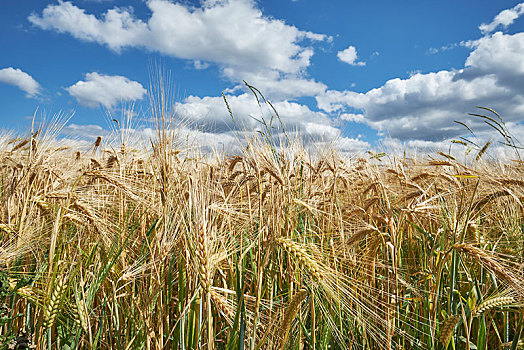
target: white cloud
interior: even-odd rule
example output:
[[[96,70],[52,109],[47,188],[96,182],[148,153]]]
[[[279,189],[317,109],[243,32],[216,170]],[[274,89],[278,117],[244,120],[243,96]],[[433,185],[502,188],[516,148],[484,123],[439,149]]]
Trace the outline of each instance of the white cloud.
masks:
[[[451,142],[457,138],[448,138],[436,141],[415,139],[413,140],[401,140],[394,138],[386,137],[380,140],[380,145],[376,148],[391,154],[400,154],[406,151],[410,156],[415,155],[424,156],[428,155],[435,156],[436,151],[442,151],[453,156],[463,162],[474,161],[478,154],[481,147],[485,146],[487,142],[491,142],[486,152],[482,158],[487,159],[504,162],[510,159],[517,159],[515,149],[503,145],[504,139],[496,132],[491,129],[487,129],[482,131],[475,131],[475,135],[468,134],[463,136],[467,139],[478,146],[474,146],[470,143],[466,145]],[[524,126],[510,122],[505,124],[511,132],[514,140],[524,140]],[[521,157],[524,155],[523,151],[519,151]],[[517,142],[518,147],[524,146]]]
[[[524,74],[524,33],[519,33],[512,35],[503,34],[499,31],[490,36],[487,36],[475,41],[467,43],[468,46],[474,49],[467,58],[465,65],[467,67],[476,74],[495,74],[499,82],[501,82],[505,85],[511,85],[517,88],[522,86],[522,78]]]
[[[227,96],[227,100],[234,116],[234,122],[229,114],[222,97],[199,97],[191,96],[176,105],[176,115],[180,118],[187,121],[188,130],[192,130],[192,135],[209,147],[216,147],[220,141],[226,147],[238,147],[238,139],[245,140],[258,135],[257,131],[266,132],[263,124],[259,122],[263,118],[267,124],[271,123],[270,109],[265,105],[259,106],[251,93],[245,93],[238,96]],[[313,111],[306,106],[294,102],[284,101],[271,103],[278,112],[286,133],[290,136],[302,138],[305,144],[315,147],[329,146],[345,152],[369,149],[370,144],[358,138],[348,138],[343,136],[341,131],[329,116],[323,112]],[[283,136],[280,122],[273,112],[271,133],[277,140]]]
[[[116,8],[107,11],[101,20],[90,14],[86,14],[84,10],[77,7],[70,2],[64,2],[60,0],[57,5],[48,5],[43,11],[42,16],[33,14],[28,17],[29,21],[40,28],[48,30],[55,30],[61,33],[68,33],[78,39],[107,45],[111,50],[120,51],[122,47],[129,46],[133,43],[139,43],[146,38],[143,37],[148,30],[147,25],[140,20],[136,20],[130,12]]]
[[[351,138],[339,136],[339,137],[332,139],[324,138],[320,140],[306,143],[306,148],[312,151],[316,151],[335,150],[341,153],[349,158],[358,155],[356,156],[362,155],[362,153],[371,149],[371,145],[367,142],[362,140],[359,138]]]
[[[333,146],[340,151],[348,153],[352,152],[365,151],[370,149],[371,145],[367,142],[357,138],[340,137],[333,142]]]
[[[210,66],[208,62],[198,60],[194,60],[196,61],[193,61],[194,67],[199,70],[204,70],[206,69]]]
[[[193,7],[181,3],[164,0],[148,0],[146,4],[151,12],[151,17],[144,21],[135,17],[130,9],[114,7],[99,17],[88,13],[68,1],[61,1],[57,4],[47,6],[42,13],[29,15],[29,21],[40,28],[69,34],[78,39],[103,45],[116,52],[128,47],[135,47],[193,61],[197,69],[207,66],[201,62],[216,63],[227,77],[236,82],[246,80],[247,75],[263,76],[270,75],[279,80],[281,74],[292,75],[296,80],[301,78],[309,64],[314,51],[310,46],[311,42],[330,40],[328,36],[300,30],[294,26],[287,25],[284,21],[264,16],[253,0],[203,0],[200,7]]]
[[[506,9],[502,11],[494,18],[492,22],[488,23],[489,24],[484,23],[479,26],[479,28],[483,34],[487,34],[492,32],[496,30],[500,26],[506,28],[514,22],[518,18],[524,14],[524,3],[521,3],[510,9]]]
[[[176,114],[182,118],[186,119],[196,127],[209,131],[220,133],[236,130],[243,131],[247,130],[251,131],[263,129],[263,125],[253,118],[260,120],[264,118],[268,124],[271,118],[270,114],[271,110],[265,105],[259,106],[251,93],[245,93],[238,96],[226,96],[229,105],[233,113],[235,120],[231,118],[222,97],[201,97],[191,96],[176,105]],[[299,131],[314,137],[329,136],[335,136],[340,133],[339,129],[335,128],[330,118],[324,113],[310,110],[307,106],[287,101],[280,101],[272,103],[279,114],[287,132]],[[275,116],[273,123],[273,127],[280,128],[280,123]]]
[[[361,123],[365,121],[364,115],[362,114],[348,113],[344,113],[340,115],[339,116],[340,119],[345,121],[356,122]]]
[[[80,125],[73,123],[66,126],[62,129],[62,133],[68,136],[71,136],[77,138],[97,140],[95,139],[100,136],[106,137],[110,133],[98,125]]]
[[[190,97],[177,105],[177,115],[185,121],[176,126],[177,141],[182,148],[189,149],[196,147],[205,153],[210,154],[214,150],[219,150],[223,148],[229,152],[239,151],[242,143],[261,136],[256,131],[264,131],[262,124],[252,119],[249,115],[260,118],[261,112],[253,98],[247,95],[236,96],[229,96],[228,101],[235,115],[236,124],[232,123],[222,98],[216,97]],[[302,139],[304,145],[309,149],[333,148],[344,153],[362,151],[370,148],[370,144],[359,137],[355,138],[343,137],[340,130],[330,125],[330,121],[324,113],[311,111],[305,106],[289,102],[281,102],[278,106],[283,121],[286,125],[286,132],[292,141]],[[87,146],[92,146],[92,141],[101,135],[106,142],[118,141],[119,133],[112,132],[97,125],[86,125],[70,124],[63,129],[63,134],[75,139],[92,140]],[[148,127],[126,129],[125,133],[129,135],[128,140],[136,149],[148,149],[151,139],[155,139],[156,132]],[[276,130],[281,126],[276,118],[273,122],[272,136],[277,140],[284,140],[282,131]]]
[[[357,51],[355,47],[354,46],[350,46],[345,50],[337,52],[337,56],[341,61],[354,66],[365,66],[366,63],[362,61],[357,61],[358,56],[357,55]]]
[[[363,93],[331,90],[317,97],[318,107],[328,112],[340,111],[352,119],[352,114],[363,114],[362,120],[371,127],[380,131],[382,135],[401,140],[415,140],[438,141],[464,134],[463,128],[453,122],[454,120],[467,121],[481,130],[489,130],[488,126],[475,119],[468,119],[467,112],[474,112],[477,105],[491,107],[501,113],[505,121],[510,122],[521,121],[524,114],[524,86],[522,82],[524,78],[524,33],[509,35],[499,32],[468,44],[473,49],[466,61],[464,69],[424,74],[415,74],[407,79],[391,79],[382,86]]]
[[[426,53],[432,55],[430,54],[435,54],[439,52],[443,52],[451,50],[456,48],[460,46],[466,46],[466,43],[462,41],[463,42],[456,43],[452,43],[445,45],[441,46],[440,48],[436,48],[432,47],[427,50]]]
[[[25,92],[27,97],[35,97],[39,95],[41,88],[37,81],[28,74],[19,69],[9,67],[0,70],[0,82],[16,86],[20,89]]]
[[[272,99],[284,100],[291,99],[302,96],[315,96],[323,93],[327,89],[326,85],[313,79],[310,79],[294,75],[282,75],[275,71],[267,71],[260,73],[244,73],[244,80],[261,91],[262,91],[265,97]],[[241,90],[248,91],[245,85],[241,84],[227,91],[234,91]],[[229,74],[228,68],[224,71]],[[234,75],[235,71],[230,73]]]
[[[132,101],[142,99],[146,92],[142,85],[136,81],[132,81],[125,77],[121,76],[114,76],[104,75],[94,72],[86,74],[85,81],[79,81],[66,89],[71,96],[75,97],[80,104],[93,108],[95,108],[99,105],[107,108],[111,108],[121,102]]]

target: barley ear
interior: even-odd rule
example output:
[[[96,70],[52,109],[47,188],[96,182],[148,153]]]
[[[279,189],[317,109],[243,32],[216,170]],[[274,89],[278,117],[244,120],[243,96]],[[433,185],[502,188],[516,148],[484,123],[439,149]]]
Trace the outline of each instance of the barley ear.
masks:
[[[291,301],[287,307],[285,311],[284,317],[282,321],[281,327],[281,331],[282,339],[280,344],[279,349],[284,349],[291,327],[292,323],[298,312],[302,303],[307,296],[307,292],[305,289],[301,289],[292,297]]]
[[[276,240],[287,252],[291,254],[299,261],[302,266],[306,267],[313,277],[317,282],[322,280],[320,269],[320,265],[307,253],[306,249],[293,241],[281,237]]]
[[[197,246],[197,252],[199,263],[199,281],[200,285],[205,292],[208,293],[210,289],[211,284],[209,280],[208,269],[208,262],[205,241],[205,235],[203,227],[201,227],[199,232]]]
[[[474,316],[478,316],[482,313],[489,310],[490,309],[494,308],[511,304],[515,302],[515,299],[511,296],[503,296],[499,297],[496,297],[487,299],[484,301],[473,310],[472,315]]]
[[[441,333],[440,338],[441,343],[442,343],[446,348],[451,338],[460,319],[460,315],[451,315],[453,316],[448,317],[444,323],[440,332]]]
[[[65,280],[59,277],[55,281],[55,283],[51,291],[51,293],[45,305],[44,312],[44,325],[45,329],[50,328],[54,325],[56,318],[57,313],[59,309],[60,304],[65,287]]]
[[[87,332],[88,330],[88,317],[87,308],[84,299],[83,299],[81,294],[76,290],[75,291],[75,313],[77,317],[75,317],[75,322],[80,326]]]

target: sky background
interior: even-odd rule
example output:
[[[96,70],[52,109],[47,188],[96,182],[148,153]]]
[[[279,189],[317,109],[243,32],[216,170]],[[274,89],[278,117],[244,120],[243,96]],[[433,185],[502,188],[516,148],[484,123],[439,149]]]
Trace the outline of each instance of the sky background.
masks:
[[[69,1],[1,0],[0,8],[0,128],[21,133],[29,130],[35,110],[38,120],[60,114],[72,116],[64,130],[64,134],[93,139],[107,134],[113,117],[118,119],[133,106],[135,128],[150,131],[152,115],[148,90],[163,84],[169,90],[177,118],[186,121],[184,130],[205,145],[234,144],[236,131],[261,129],[257,118],[270,116],[266,110],[259,108],[253,95],[244,84],[244,80],[259,89],[274,105],[288,131],[298,131],[309,143],[330,142],[343,151],[367,150],[380,144],[392,147],[449,147],[451,139],[466,135],[465,128],[452,121],[459,120],[471,126],[479,139],[489,140],[497,134],[479,119],[466,115],[479,105],[493,108],[499,112],[517,139],[524,139],[524,2],[502,0],[420,1],[275,0],[267,1],[233,0],[180,1],[170,0],[75,0]],[[237,121],[232,123],[221,94],[226,96]]]

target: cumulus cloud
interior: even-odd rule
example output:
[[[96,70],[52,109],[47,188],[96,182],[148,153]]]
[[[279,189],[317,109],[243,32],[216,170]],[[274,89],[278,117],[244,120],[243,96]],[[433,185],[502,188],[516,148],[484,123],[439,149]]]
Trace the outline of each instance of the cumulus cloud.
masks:
[[[71,136],[77,138],[96,140],[97,137],[101,136],[106,137],[110,133],[100,126],[91,124],[87,125],[81,125],[73,123],[66,126],[61,130],[64,135]]]
[[[329,91],[324,95],[317,98],[319,107],[328,111],[344,110],[348,107],[363,111],[364,117],[360,119],[375,129],[388,132],[391,137],[402,138],[433,139],[446,137],[457,132],[459,126],[453,126],[453,119],[461,120],[475,105],[497,103],[498,99],[504,99],[509,92],[507,88],[496,86],[496,79],[492,76],[482,76],[469,81],[456,78],[461,72],[442,71],[437,73],[417,74],[408,79],[391,79],[382,87],[370,90],[366,93],[358,93],[350,91]]]
[[[66,89],[73,97],[81,104],[88,107],[95,108],[100,105],[107,108],[111,108],[121,102],[132,101],[142,99],[146,92],[142,85],[136,81],[132,81],[125,77],[116,75],[114,76],[104,75],[94,72],[86,74],[85,81],[79,81]]]
[[[0,70],[0,82],[16,86],[20,89],[25,92],[27,97],[35,97],[39,95],[41,88],[39,84],[33,77],[28,74],[17,68],[8,67]]]
[[[271,99],[277,99],[282,100],[291,99],[303,96],[315,96],[324,92],[328,88],[325,84],[312,79],[291,75],[286,76],[274,71],[269,71],[262,73],[244,73],[244,80],[248,82],[264,93],[264,96]],[[247,90],[245,84],[240,84],[227,91]]]
[[[222,97],[203,97],[191,96],[176,105],[176,114],[188,120],[194,125],[201,129],[220,133],[235,130],[262,130],[263,126],[258,120],[265,119],[269,124],[271,111],[265,105],[259,106],[252,94],[244,93],[237,96],[226,96],[229,105],[234,115],[235,121],[231,118]],[[325,113],[310,110],[307,106],[287,101],[280,101],[272,103],[280,116],[286,130],[290,132],[299,131],[315,136],[335,136],[340,131],[333,126],[330,117]],[[280,122],[275,119],[273,122],[275,127],[280,127]]]
[[[465,162],[475,160],[481,148],[489,142],[491,142],[481,159],[486,159],[500,161],[504,162],[505,160],[518,158],[517,153],[522,157],[524,155],[521,150],[515,149],[504,145],[505,141],[501,135],[492,129],[488,129],[480,131],[475,130],[475,135],[465,133],[464,138],[472,142],[465,145],[459,143],[453,142],[457,138],[448,138],[435,141],[418,139],[404,140],[400,140],[396,138],[386,137],[380,140],[380,144],[377,149],[385,151],[390,154],[400,154],[406,150],[412,156],[424,156],[428,155],[435,156],[436,151],[443,151]],[[507,122],[506,127],[510,130],[517,147],[524,146],[517,140],[524,140],[524,125],[519,124],[512,122]]]
[[[363,114],[347,113],[342,113],[344,114],[340,114],[339,118],[342,120],[352,122],[356,122],[360,123],[364,122],[364,116]]]
[[[494,31],[500,27],[506,28],[514,22],[518,18],[524,14],[524,3],[519,3],[519,4],[510,9],[506,9],[502,11],[494,18],[492,22],[488,23],[484,23],[479,26],[480,31],[484,34],[490,33]]]
[[[356,153],[359,153],[370,150],[371,146],[369,143],[359,138],[340,137],[330,140],[318,141],[313,143],[314,148],[318,150],[327,149],[334,149],[348,156],[352,156]]]
[[[337,56],[341,61],[354,66],[365,66],[366,63],[362,61],[357,61],[358,56],[357,55],[357,51],[355,47],[354,46],[350,46],[346,49],[338,52]]]
[[[198,60],[196,60],[193,62],[195,69],[202,70],[204,70],[208,68],[210,63]]]
[[[229,105],[234,115],[234,121],[230,116],[222,97],[201,97],[191,96],[176,105],[176,115],[181,119],[186,120],[192,135],[209,147],[216,147],[219,142],[226,146],[238,147],[238,140],[244,140],[257,135],[257,131],[266,132],[265,127],[261,122],[262,118],[270,125],[272,112],[267,105],[259,106],[252,94],[245,93],[237,96],[226,96]],[[311,110],[307,106],[288,101],[279,101],[272,103],[278,112],[283,126],[274,114],[271,129],[273,136],[277,138],[283,136],[282,126],[288,135],[296,135],[304,140],[305,144],[318,147],[329,145],[345,152],[367,149],[371,147],[369,143],[359,138],[352,138],[344,137],[340,129],[336,127],[334,121],[325,113]]]
[[[339,111],[349,119],[357,119],[380,131],[382,135],[401,140],[416,140],[437,141],[454,137],[465,132],[454,120],[468,121],[482,130],[487,130],[487,126],[475,119],[467,120],[467,112],[474,112],[475,105],[488,106],[500,112],[507,122],[520,122],[524,113],[524,86],[521,82],[524,78],[524,33],[509,35],[498,32],[468,44],[472,50],[467,59],[463,69],[422,74],[418,73],[406,79],[391,79],[382,86],[363,93],[331,90],[317,97],[317,104],[323,111],[330,112]]]
[[[269,74],[278,79],[280,74],[294,75],[298,79],[309,65],[313,50],[309,44],[316,42],[330,40],[328,36],[300,30],[294,26],[287,25],[284,21],[264,16],[253,0],[203,0],[200,7],[194,7],[181,3],[164,0],[148,0],[146,4],[152,14],[146,21],[136,18],[129,8],[114,8],[107,11],[99,17],[88,13],[68,1],[61,1],[57,4],[47,6],[41,14],[33,14],[29,16],[29,21],[40,28],[69,34],[80,40],[102,44],[116,52],[128,47],[140,48],[184,59],[192,60],[198,69],[205,68],[207,63],[215,63],[228,77],[237,82],[245,80],[247,73],[260,76]]]
[[[236,96],[227,95],[226,98],[234,116],[234,120],[230,115],[222,97],[204,97],[190,96],[174,105],[174,111],[179,123],[175,128],[183,148],[196,146],[202,151],[207,153],[223,147],[231,152],[237,152],[242,143],[254,137],[259,137],[259,132],[268,132],[261,121],[264,120],[270,128],[271,133],[276,140],[284,140],[283,130],[293,139],[297,138],[303,140],[306,147],[314,149],[323,147],[334,148],[342,152],[353,152],[366,150],[370,148],[370,144],[359,137],[355,138],[344,137],[340,129],[336,127],[335,122],[326,113],[312,110],[304,105],[288,101],[279,101],[272,103],[280,115],[280,120],[276,116],[270,106],[265,104],[259,105],[252,94],[244,93]],[[71,124],[64,128],[63,133],[68,136],[77,138],[95,140],[99,135],[109,142],[116,138],[115,134],[97,125],[85,125]],[[140,145],[147,148],[150,139],[155,137],[155,133],[151,128],[145,127],[138,128],[136,125],[126,130],[135,145]],[[149,120],[153,125],[155,120]]]
[[[456,43],[452,43],[445,45],[441,46],[440,48],[436,48],[432,47],[427,50],[426,53],[431,55],[439,52],[443,52],[451,50],[457,48],[461,46],[467,46],[467,43],[463,41]]]
[[[509,35],[498,32],[490,36],[487,36],[475,41],[468,43],[468,46],[474,49],[467,58],[465,65],[468,69],[471,75],[483,75],[494,74],[497,78],[499,85],[510,87],[521,93],[522,91],[522,79],[524,75],[524,33],[518,33],[513,35]]]
[[[187,2],[164,0],[147,0],[146,4],[152,15],[142,20],[134,16],[131,8],[113,8],[100,15],[91,14],[69,1],[60,1],[56,4],[47,6],[41,13],[33,13],[28,20],[39,28],[68,34],[82,41],[98,43],[118,53],[127,48],[137,48],[187,60],[196,69],[218,68],[223,76],[237,85],[225,91],[240,94],[228,96],[228,101],[235,115],[236,124],[231,120],[222,97],[201,97],[191,96],[176,105],[177,114],[189,121],[192,136],[208,143],[231,142],[237,134],[262,129],[262,125],[253,118],[268,117],[269,112],[259,107],[250,91],[241,83],[244,79],[262,91],[266,98],[273,100],[288,132],[298,131],[317,140],[324,138],[338,138],[341,145],[347,149],[368,144],[357,139],[345,139],[326,113],[311,110],[306,106],[289,101],[304,96],[313,96],[324,93],[327,88],[325,84],[308,77],[307,70],[314,52],[313,45],[320,42],[333,40],[329,36],[301,30],[280,20],[264,15],[254,0],[202,0],[198,6],[191,6]],[[117,83],[113,84],[106,78],[91,72],[86,78],[67,89],[80,103],[92,107],[99,105],[110,107],[115,105],[119,99],[142,97],[141,86],[131,89],[130,84]],[[125,85],[115,90],[112,85]],[[115,96],[117,91],[123,94]]]

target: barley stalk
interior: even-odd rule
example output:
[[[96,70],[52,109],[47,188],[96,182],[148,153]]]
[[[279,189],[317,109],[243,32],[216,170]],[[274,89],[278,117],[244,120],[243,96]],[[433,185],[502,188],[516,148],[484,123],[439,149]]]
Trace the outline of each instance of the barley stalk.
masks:
[[[192,151],[192,142],[170,133],[184,129],[169,125],[170,109],[165,98],[161,108],[163,129],[139,152],[130,144],[120,147],[130,138],[122,134],[118,141],[95,139],[86,149],[70,147],[70,151],[39,136],[37,150],[30,136],[10,142],[0,132],[0,288],[0,319],[1,344],[4,338],[29,328],[38,338],[38,348],[60,346],[65,334],[77,334],[77,348],[203,349],[248,346],[250,350],[308,348],[399,349],[403,346],[442,350],[457,337],[455,347],[466,347],[474,342],[481,349],[496,349],[518,331],[524,297],[522,242],[524,172],[523,161],[474,162],[481,145],[462,164],[459,156],[434,152],[424,159],[390,154],[379,163],[349,154],[337,155],[336,151],[285,145],[265,134],[270,144],[250,140],[238,150],[226,150],[210,155]],[[456,309],[473,293],[492,296],[461,312]]]

